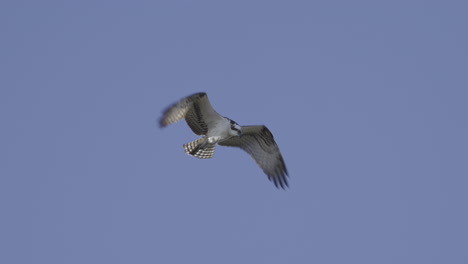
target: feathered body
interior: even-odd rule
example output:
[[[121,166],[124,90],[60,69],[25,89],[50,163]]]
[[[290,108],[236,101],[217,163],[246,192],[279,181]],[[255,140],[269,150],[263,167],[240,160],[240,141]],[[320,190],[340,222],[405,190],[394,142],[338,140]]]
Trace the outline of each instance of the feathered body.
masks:
[[[203,137],[189,143],[183,145],[185,152],[188,154],[198,158],[205,159],[213,157],[216,144],[223,146],[239,147],[248,153],[276,186],[284,188],[288,185],[286,177],[288,173],[282,156],[272,134],[267,127],[263,125],[255,126],[240,126],[232,120],[218,114],[212,107],[209,101],[206,93],[197,93],[184,98],[170,106],[164,111],[159,123],[162,128],[178,121],[184,119],[194,133]]]

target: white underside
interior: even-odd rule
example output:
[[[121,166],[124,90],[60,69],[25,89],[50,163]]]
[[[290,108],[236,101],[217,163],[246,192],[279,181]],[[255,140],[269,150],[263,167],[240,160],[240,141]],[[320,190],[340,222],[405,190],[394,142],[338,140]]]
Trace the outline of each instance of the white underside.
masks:
[[[229,133],[230,131],[230,124],[229,120],[228,120],[223,117],[219,116],[221,118],[217,118],[217,120],[209,122],[208,127],[208,132],[206,136],[210,144],[215,144],[221,141],[228,139],[233,136]]]

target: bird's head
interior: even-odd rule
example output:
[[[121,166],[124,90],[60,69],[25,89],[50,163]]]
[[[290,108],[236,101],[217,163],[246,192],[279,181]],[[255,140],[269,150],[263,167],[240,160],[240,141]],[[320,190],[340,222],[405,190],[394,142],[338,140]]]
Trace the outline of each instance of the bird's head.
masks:
[[[231,136],[242,136],[242,127],[234,121],[229,119],[230,123],[230,130],[229,132]]]

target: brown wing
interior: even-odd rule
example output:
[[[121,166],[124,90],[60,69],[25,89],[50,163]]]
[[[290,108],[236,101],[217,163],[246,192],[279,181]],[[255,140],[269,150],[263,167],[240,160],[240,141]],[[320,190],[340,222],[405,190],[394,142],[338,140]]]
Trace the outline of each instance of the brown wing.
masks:
[[[287,178],[288,173],[282,156],[272,134],[267,127],[262,125],[263,126],[242,126],[242,137],[232,137],[229,139],[218,143],[219,145],[226,146],[239,147],[248,153],[255,161],[268,177],[268,179],[274,183],[277,188],[279,186],[284,189],[288,185]]]
[[[209,102],[208,97],[206,93],[197,93],[184,98],[165,109],[159,122],[161,128],[185,118],[186,122],[194,133],[198,135],[205,135],[208,130],[207,119],[214,118],[219,116],[214,110]]]

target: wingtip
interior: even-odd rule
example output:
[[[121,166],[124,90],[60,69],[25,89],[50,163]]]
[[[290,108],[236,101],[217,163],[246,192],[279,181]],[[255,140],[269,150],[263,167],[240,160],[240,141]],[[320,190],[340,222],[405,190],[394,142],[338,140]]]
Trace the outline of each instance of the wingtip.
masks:
[[[161,129],[167,126],[168,125],[164,122],[164,118],[160,118],[157,122],[160,129]]]
[[[290,187],[289,186],[289,185],[285,174],[281,175],[273,176],[268,176],[268,179],[273,182],[275,186],[277,189],[281,189],[285,190]]]
[[[282,182],[280,179],[281,188],[284,190],[287,190],[285,189],[289,188],[288,181],[287,183],[286,178],[284,178]]]

